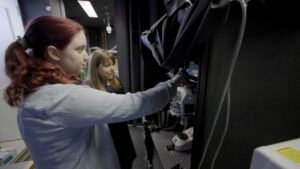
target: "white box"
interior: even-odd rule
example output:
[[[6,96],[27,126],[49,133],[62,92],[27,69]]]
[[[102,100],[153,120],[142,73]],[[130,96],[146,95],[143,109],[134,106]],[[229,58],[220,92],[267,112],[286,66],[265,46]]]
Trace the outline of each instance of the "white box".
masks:
[[[17,154],[17,152],[15,148],[13,147],[9,148],[6,148],[0,149],[0,166],[7,165],[5,164],[9,164],[9,163]]]
[[[300,169],[300,138],[296,139],[283,142],[265,146],[259,147],[255,149],[252,157],[250,169]]]

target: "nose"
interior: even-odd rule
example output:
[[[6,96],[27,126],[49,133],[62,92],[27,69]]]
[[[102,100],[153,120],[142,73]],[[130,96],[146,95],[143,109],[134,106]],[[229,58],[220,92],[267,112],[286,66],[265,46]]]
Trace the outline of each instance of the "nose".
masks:
[[[89,56],[87,52],[85,52],[85,54],[83,58],[86,63],[88,61],[90,56]]]
[[[114,65],[111,65],[110,68],[111,71],[114,71]]]

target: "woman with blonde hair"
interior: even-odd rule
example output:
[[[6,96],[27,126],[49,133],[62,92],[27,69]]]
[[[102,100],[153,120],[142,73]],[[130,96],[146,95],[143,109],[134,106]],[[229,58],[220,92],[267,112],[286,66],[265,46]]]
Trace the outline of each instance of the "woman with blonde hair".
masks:
[[[93,88],[111,93],[125,94],[121,83],[119,79],[115,77],[115,69],[116,59],[113,54],[112,54],[106,50],[102,49],[96,49],[92,54],[89,61],[88,72],[88,79],[87,83]],[[121,167],[123,169],[131,169],[132,163],[136,156],[136,154],[130,134],[128,127],[127,122],[123,122],[119,123],[114,123],[108,124],[109,129],[116,149]]]
[[[88,70],[88,78],[87,83],[93,88],[104,91],[107,91],[107,86],[111,86],[116,93],[119,93],[120,90],[123,90],[121,83],[115,76],[115,69],[116,59],[113,54],[112,54],[106,50],[102,49],[96,49],[92,54],[89,61]]]

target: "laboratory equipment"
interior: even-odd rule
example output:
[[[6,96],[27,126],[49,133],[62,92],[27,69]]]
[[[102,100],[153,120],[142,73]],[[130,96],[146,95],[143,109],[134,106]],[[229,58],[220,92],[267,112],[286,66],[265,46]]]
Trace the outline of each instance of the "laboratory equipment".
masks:
[[[172,141],[174,145],[174,150],[179,151],[187,151],[192,149],[193,133],[193,127],[191,127],[187,129],[180,133],[179,133],[172,138]]]

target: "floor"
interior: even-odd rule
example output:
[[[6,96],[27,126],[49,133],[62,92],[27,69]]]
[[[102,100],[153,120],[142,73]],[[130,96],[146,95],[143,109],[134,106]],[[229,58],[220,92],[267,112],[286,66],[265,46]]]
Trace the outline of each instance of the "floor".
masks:
[[[151,143],[147,142],[148,148],[150,153],[148,158],[152,159],[152,165],[148,166],[146,155],[145,138],[145,129],[141,126],[136,127],[129,125],[129,129],[132,139],[137,155],[136,159],[133,163],[132,169],[162,169],[166,168],[171,169],[189,169],[191,161],[191,152],[189,151],[180,152],[176,151],[169,151],[166,149],[166,145],[170,145],[172,143],[172,139],[176,132],[170,131],[151,132],[150,136],[151,140],[150,141]],[[152,144],[155,147],[151,147]]]
[[[139,126],[135,127],[133,126],[129,126],[130,133],[132,138],[137,155],[137,156],[133,163],[132,168],[133,169],[148,169],[147,164],[146,156],[146,152],[144,138],[144,131],[143,127]]]

